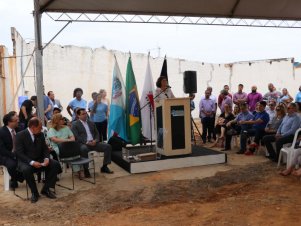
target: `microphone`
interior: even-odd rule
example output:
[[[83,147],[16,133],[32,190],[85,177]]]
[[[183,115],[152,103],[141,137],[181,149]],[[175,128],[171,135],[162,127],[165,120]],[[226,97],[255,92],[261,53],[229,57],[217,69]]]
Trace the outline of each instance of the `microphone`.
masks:
[[[171,88],[171,86],[167,85],[167,88]]]

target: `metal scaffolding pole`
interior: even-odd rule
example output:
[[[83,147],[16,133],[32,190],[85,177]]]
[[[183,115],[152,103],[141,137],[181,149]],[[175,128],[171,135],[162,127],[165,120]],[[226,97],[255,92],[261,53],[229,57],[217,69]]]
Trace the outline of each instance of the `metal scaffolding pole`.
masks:
[[[40,11],[39,0],[34,0],[34,20],[35,40],[35,58],[36,64],[35,62],[36,76],[36,84],[37,96],[37,113],[43,124],[44,126],[44,105],[43,96],[44,92],[43,81],[43,56],[42,58],[43,52],[42,40],[41,27],[41,15],[42,15]]]

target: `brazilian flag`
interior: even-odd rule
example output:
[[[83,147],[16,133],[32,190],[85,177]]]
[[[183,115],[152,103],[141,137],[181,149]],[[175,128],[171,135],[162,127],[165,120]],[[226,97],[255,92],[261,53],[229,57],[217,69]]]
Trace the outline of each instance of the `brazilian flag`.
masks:
[[[134,145],[140,142],[141,134],[141,124],[140,111],[140,107],[138,93],[136,82],[132,66],[131,56],[128,61],[126,73],[126,119],[127,137],[130,143]]]

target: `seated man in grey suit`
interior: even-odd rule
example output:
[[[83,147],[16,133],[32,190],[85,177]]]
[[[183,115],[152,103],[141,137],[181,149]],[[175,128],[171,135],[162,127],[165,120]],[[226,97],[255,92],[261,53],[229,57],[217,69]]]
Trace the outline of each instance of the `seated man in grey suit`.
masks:
[[[38,118],[34,117],[29,120],[28,124],[28,128],[16,134],[16,154],[18,158],[18,166],[29,186],[32,194],[31,201],[33,203],[37,202],[39,198],[39,195],[33,174],[36,172],[45,171],[45,183],[40,193],[51,199],[56,198],[55,194],[49,188],[54,188],[56,183],[57,178],[57,174],[61,172],[61,168],[59,163],[55,160],[49,158],[49,154],[48,147],[46,144],[44,135],[41,133],[42,125],[41,121]]]
[[[101,172],[104,173],[108,173],[110,174],[114,172],[110,170],[107,165],[111,163],[111,149],[112,151],[111,145],[103,143],[100,143],[100,137],[97,129],[96,128],[95,124],[87,119],[87,113],[85,109],[81,108],[76,111],[76,112],[78,119],[72,123],[72,131],[75,137],[76,141],[80,143],[80,148],[82,157],[88,157],[88,152],[93,151],[104,152],[104,156],[103,165],[101,168]],[[84,168],[85,177],[91,177],[86,164]]]

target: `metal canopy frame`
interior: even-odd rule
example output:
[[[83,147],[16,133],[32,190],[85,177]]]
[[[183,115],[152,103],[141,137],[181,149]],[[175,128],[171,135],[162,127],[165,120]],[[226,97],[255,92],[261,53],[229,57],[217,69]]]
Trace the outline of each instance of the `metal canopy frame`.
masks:
[[[214,25],[231,26],[237,26],[281,28],[301,28],[301,16],[300,12],[301,6],[301,1],[297,0],[197,0],[95,0],[34,0],[34,6],[35,53],[36,83],[38,107],[38,117],[44,122],[44,115],[43,96],[44,92],[43,81],[43,50],[49,43],[44,48],[42,45],[42,32],[41,17],[43,13],[55,21],[68,23],[50,40],[50,42],[68,25],[72,22],[95,22],[118,23],[141,23],[164,24]]]
[[[236,18],[229,18],[207,17],[176,16],[149,15],[122,14],[110,14],[94,13],[96,14],[88,13],[48,13],[47,11],[46,15],[54,21],[59,22],[94,22],[117,23],[139,23],[162,24],[192,25],[207,25],[230,26],[257,27],[284,28],[301,28],[301,20],[272,20]]]

